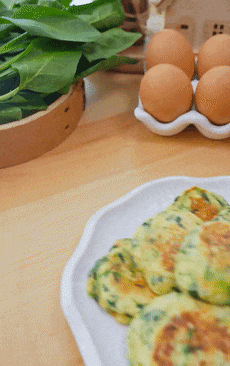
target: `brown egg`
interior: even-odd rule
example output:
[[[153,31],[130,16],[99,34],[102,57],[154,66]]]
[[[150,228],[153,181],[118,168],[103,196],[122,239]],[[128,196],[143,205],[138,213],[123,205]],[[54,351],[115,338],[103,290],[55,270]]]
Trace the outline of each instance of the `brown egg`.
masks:
[[[195,94],[195,100],[198,111],[208,118],[212,122],[218,125],[222,125],[226,124],[230,122],[230,66],[219,66],[211,69],[206,72],[201,78],[198,83]]]
[[[179,32],[175,30],[171,29],[166,29],[153,35],[148,44],[146,50],[146,68],[147,70],[153,66],[158,65],[156,64],[166,63],[174,65],[182,69],[186,73],[190,80],[192,79],[194,72],[194,53],[191,45],[187,39]]]
[[[202,46],[198,54],[198,75],[200,78],[210,69],[216,66],[230,66],[230,35],[224,34],[218,34],[213,36],[206,41]]]
[[[144,109],[156,119],[161,122],[171,122],[181,115],[187,112],[192,107],[193,93],[192,83],[186,74],[179,68],[170,64],[159,64],[149,69],[141,80],[140,87],[140,98]]]

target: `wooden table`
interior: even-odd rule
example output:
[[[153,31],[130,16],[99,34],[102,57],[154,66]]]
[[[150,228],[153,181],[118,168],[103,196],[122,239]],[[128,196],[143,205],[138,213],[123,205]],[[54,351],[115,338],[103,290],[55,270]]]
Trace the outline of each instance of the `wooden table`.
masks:
[[[83,362],[77,346],[60,306],[60,283],[63,270],[68,260],[74,252],[88,220],[98,209],[120,197],[141,184],[162,177],[177,175],[184,175],[198,177],[208,177],[222,175],[230,175],[229,139],[218,141],[206,139],[192,125],[178,135],[170,137],[162,137],[152,133],[134,117],[133,110],[137,103],[138,91],[141,75],[132,75],[113,73],[97,73],[86,80],[87,106],[79,125],[72,135],[56,149],[28,163],[0,170],[1,213],[0,230],[1,238],[0,337],[0,366],[84,366]]]

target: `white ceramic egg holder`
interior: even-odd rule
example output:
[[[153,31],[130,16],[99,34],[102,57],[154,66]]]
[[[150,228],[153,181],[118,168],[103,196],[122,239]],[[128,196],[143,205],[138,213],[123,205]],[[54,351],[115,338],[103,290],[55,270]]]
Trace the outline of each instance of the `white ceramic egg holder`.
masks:
[[[153,132],[160,135],[166,136],[170,136],[178,133],[185,129],[189,125],[193,124],[199,130],[201,134],[208,138],[213,139],[224,139],[230,137],[230,123],[225,125],[219,126],[213,124],[203,115],[196,110],[195,105],[193,105],[190,111],[182,115],[173,121],[168,123],[163,123],[158,121],[154,117],[144,110],[143,106],[139,97],[138,107],[134,110],[134,114],[136,118],[142,122]],[[197,79],[192,80],[192,84],[194,92],[195,92],[198,83]]]

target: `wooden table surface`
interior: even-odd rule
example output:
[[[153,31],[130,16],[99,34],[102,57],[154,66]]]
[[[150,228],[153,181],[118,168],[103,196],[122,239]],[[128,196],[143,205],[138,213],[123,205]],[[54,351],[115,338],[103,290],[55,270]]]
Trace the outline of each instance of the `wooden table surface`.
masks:
[[[60,305],[60,282],[64,267],[76,248],[85,226],[90,217],[100,208],[122,196],[134,188],[146,182],[163,177],[178,175],[198,177],[209,177],[223,175],[230,175],[230,156],[229,151],[230,139],[216,141],[205,138],[192,125],[176,136],[166,137],[155,135],[134,117],[133,110],[137,104],[138,92],[141,75],[133,75],[114,73],[97,73],[86,80],[87,105],[78,127],[66,141],[50,152],[32,161],[16,166],[0,170],[1,211],[0,226],[1,241],[0,310],[0,366],[83,366],[84,364]]]

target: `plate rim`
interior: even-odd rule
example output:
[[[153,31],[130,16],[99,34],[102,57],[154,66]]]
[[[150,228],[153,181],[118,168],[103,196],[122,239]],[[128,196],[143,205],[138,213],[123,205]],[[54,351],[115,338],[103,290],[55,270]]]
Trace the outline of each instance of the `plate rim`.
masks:
[[[153,180],[145,183],[138,186],[119,198],[103,207],[94,213],[89,219],[84,228],[81,238],[72,255],[68,261],[64,269],[61,280],[60,289],[60,297],[61,307],[73,334],[86,366],[105,366],[102,362],[88,330],[84,323],[80,313],[74,303],[72,289],[72,281],[75,267],[81,259],[90,243],[90,239],[93,235],[94,229],[99,219],[108,212],[114,208],[128,201],[149,186],[158,184],[167,181],[176,181],[181,180],[192,181],[196,180],[197,184],[201,184],[206,182],[228,180],[230,179],[230,175],[215,176],[207,177],[200,177],[176,175],[177,176],[169,176]]]

